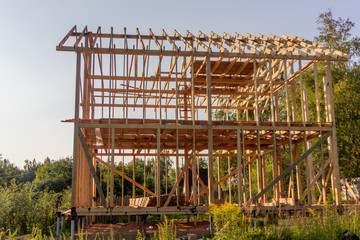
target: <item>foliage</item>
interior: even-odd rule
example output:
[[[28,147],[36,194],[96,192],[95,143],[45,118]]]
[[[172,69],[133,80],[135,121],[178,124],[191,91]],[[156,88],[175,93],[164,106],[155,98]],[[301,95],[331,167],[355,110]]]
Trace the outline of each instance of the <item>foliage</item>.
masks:
[[[253,228],[251,217],[241,215],[240,208],[233,204],[227,203],[221,206],[212,206],[210,211],[214,221],[215,232],[214,239],[270,239],[274,240],[279,239],[333,239],[341,239],[344,232],[347,230],[359,236],[360,234],[360,215],[354,212],[347,213],[342,215],[338,213],[337,208],[333,206],[328,206],[321,212],[310,211],[312,216],[308,217],[301,217],[293,219],[286,219],[286,221],[291,221],[291,225],[274,225],[274,221],[270,221],[269,216],[265,216],[262,220],[258,215],[257,222],[264,222],[264,226]]]
[[[146,240],[146,238],[145,236],[144,238],[138,229],[137,234],[136,240]]]
[[[355,66],[351,72],[348,72],[347,76],[343,81],[339,81],[334,87],[334,92],[335,98],[334,102],[335,106],[335,112],[337,124],[337,131],[339,154],[340,168],[346,177],[356,177],[360,176],[360,171],[359,167],[360,161],[360,109],[360,66]]]
[[[216,232],[215,235],[215,239],[236,239],[241,233],[244,227],[249,224],[247,222],[243,217],[240,208],[235,204],[226,203],[220,206],[215,205],[211,205],[210,213],[213,218],[214,228]]]
[[[20,235],[32,233],[36,230],[36,235],[44,234],[49,235],[55,224],[55,212],[59,210],[67,210],[70,206],[70,195],[71,191],[68,184],[63,186],[62,179],[55,177],[64,176],[63,172],[69,171],[69,169],[65,170],[61,167],[66,163],[70,166],[70,174],[71,172],[71,160],[66,160],[52,161],[48,160],[43,164],[38,164],[35,160],[31,161],[26,160],[23,171],[5,159],[0,159],[0,173],[3,181],[0,182],[0,232],[11,238],[12,235]],[[36,181],[35,176],[44,176],[42,180],[48,179],[48,181],[43,181],[43,185]],[[57,176],[51,176],[51,170],[59,176]],[[54,181],[54,177],[56,182],[51,185],[49,182]]]
[[[15,177],[19,177],[21,176],[21,172],[20,169],[19,169],[7,159],[3,159],[2,155],[0,155],[0,186],[3,186],[9,184],[11,179]]]
[[[350,19],[334,18],[330,9],[328,11],[320,14],[317,20],[319,35],[314,39],[328,47],[347,53],[353,58],[349,63],[338,62],[334,62],[331,68],[333,84],[334,98],[334,104],[336,120],[340,167],[346,177],[356,177],[360,176],[360,168],[356,167],[360,164],[360,111],[360,68],[359,64],[360,50],[360,38],[357,36],[352,36],[351,32],[355,25]],[[324,66],[320,64],[319,69],[320,77],[324,75]]]
[[[317,20],[318,28],[319,32],[319,36],[315,37],[315,41],[325,44],[326,46],[343,52],[348,54],[352,57],[360,57],[360,38],[356,36],[352,37],[351,31],[354,26],[355,28],[355,23],[348,18],[344,20],[343,18],[334,19],[331,9],[320,14]]]
[[[69,158],[64,158],[56,161],[51,159],[47,158],[42,166],[40,166],[36,172],[36,177],[34,183],[38,189],[43,190],[46,188],[50,191],[59,192],[63,191],[71,185],[72,171],[72,160]]]
[[[17,185],[14,179],[9,187],[0,187],[0,227],[6,231],[16,232],[20,235],[28,233],[34,228],[48,235],[50,227],[51,229],[55,222],[55,215],[58,199],[63,196],[61,193],[55,193],[51,191],[37,191],[33,183],[28,183]],[[62,194],[69,194],[69,191],[66,191]],[[64,202],[64,206],[69,204]]]
[[[165,215],[165,220],[161,223],[156,226],[158,226],[159,234],[156,239],[161,240],[175,240],[176,238],[176,228],[174,222],[174,220],[168,220],[168,219]]]

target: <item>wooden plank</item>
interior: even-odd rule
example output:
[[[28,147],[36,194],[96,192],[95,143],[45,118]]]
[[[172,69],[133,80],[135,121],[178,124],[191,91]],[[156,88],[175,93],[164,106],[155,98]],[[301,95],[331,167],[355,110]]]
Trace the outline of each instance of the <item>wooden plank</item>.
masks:
[[[58,46],[61,47],[63,46],[65,42],[69,39],[70,35],[74,33],[74,31],[77,31],[77,28],[75,24],[70,30],[60,42]]]
[[[71,205],[72,207],[76,207],[77,201],[76,202],[77,196],[77,188],[79,183],[77,181],[77,171],[78,167],[77,165],[79,157],[78,145],[79,117],[80,98],[79,96],[80,92],[81,66],[81,52],[77,52],[76,71],[75,93],[75,104],[74,123],[74,127],[73,148],[73,154],[72,175],[72,190]]]
[[[310,154],[322,143],[330,136],[331,136],[332,132],[329,132],[324,136],[308,150],[297,160],[286,169],[274,180],[269,184],[268,184],[266,188],[265,188],[258,194],[252,199],[251,199],[253,203],[256,203],[259,198],[260,198],[268,191],[278,182],[286,176],[290,171],[296,167],[296,165],[300,164],[302,160],[306,159],[306,157]]]
[[[311,190],[312,188],[316,183],[319,178],[325,171],[325,170],[330,163],[331,163],[332,159],[330,157],[322,166],[318,173],[316,175],[312,180],[310,183],[308,188],[304,191],[303,196],[305,196],[308,192],[310,187]]]
[[[75,48],[72,46],[63,46],[61,47],[57,46],[56,49],[58,51],[64,51],[77,52],[75,51],[89,52],[97,54],[110,54],[108,53],[124,55],[125,54],[143,55],[145,54],[151,56],[159,56],[160,53],[164,56],[190,56],[193,54],[188,51],[160,50],[146,49],[148,50],[137,49],[133,49],[111,48],[113,49],[105,48],[101,48],[79,47]],[[348,61],[348,57],[339,57],[335,59],[330,56],[318,57],[309,55],[307,56],[301,56],[295,55],[287,56],[279,54],[275,57],[270,54],[257,53],[250,53],[242,52],[238,53],[224,52],[212,52],[210,57],[215,57],[232,58],[236,57],[243,58],[249,58],[266,59],[270,58],[283,59],[290,59],[313,60],[329,60],[344,61]],[[197,57],[205,57],[208,53],[208,51],[195,51],[193,55]]]
[[[209,205],[213,204],[215,202],[214,199],[214,193],[213,172],[213,135],[212,120],[212,116],[211,95],[211,72],[210,55],[207,55],[206,58],[207,62],[206,66],[207,78],[207,109],[208,131],[208,177],[209,199]]]
[[[156,194],[151,191],[140,184],[136,182],[134,182],[135,185],[148,193],[152,196],[156,196]],[[126,175],[122,172],[116,169],[114,169],[114,172],[118,174],[130,182],[133,183],[133,179],[132,179]],[[97,161],[98,161],[104,165],[108,167],[110,167],[109,164],[108,164],[104,161],[97,157],[95,157]]]
[[[160,136],[161,132],[159,127],[157,130],[157,156],[156,175],[156,179],[155,183],[157,187],[157,193],[156,191],[157,201],[157,207],[159,207],[161,206],[160,197],[161,194],[160,183],[161,176],[160,175],[161,157],[160,152],[161,154],[160,141]]]
[[[302,64],[301,60],[298,61],[299,67],[299,80],[301,96],[301,107],[303,126],[309,119],[309,115],[307,105],[307,92],[303,85]],[[313,163],[312,156],[311,154],[307,157],[306,162],[306,178],[307,188],[309,188],[309,185],[313,178]],[[304,131],[305,151],[311,147],[311,141],[308,141],[306,135],[307,137],[307,131]],[[308,193],[308,202],[311,204],[315,202],[313,202],[314,198],[313,193],[315,189],[313,187]]]
[[[238,177],[238,198],[239,206],[241,207],[243,203],[244,199],[243,198],[243,178],[241,168],[242,153],[241,148],[241,144],[240,129],[237,129],[237,159]],[[230,165],[229,167],[229,175],[230,173]],[[230,180],[229,183],[230,184],[231,184]],[[245,169],[245,164],[244,167]],[[230,160],[230,157],[229,158]]]
[[[110,175],[111,179],[110,188],[110,206],[108,207],[113,207],[114,205],[114,178],[115,160],[114,152],[115,144],[115,130],[116,129],[112,128],[111,141],[111,164]]]
[[[329,181],[331,177],[332,173],[333,167],[334,166],[330,165],[330,168],[327,175],[324,187],[326,190]],[[318,200],[318,204],[319,204],[322,202],[320,201],[324,199],[325,202],[326,198],[326,195],[324,198],[322,194],[321,193]]]
[[[342,173],[340,171],[340,175],[341,177],[344,181],[346,186],[349,190],[354,199],[357,204],[359,203],[359,199],[358,198],[351,187]]]
[[[274,55],[273,50],[274,48],[277,54],[274,56],[281,55],[279,56],[293,57],[306,56],[306,52],[309,57],[318,58],[326,58],[336,60],[348,60],[350,56],[340,51],[329,49],[324,46],[314,42],[295,36],[288,37],[286,36],[279,37],[272,35],[269,37],[258,39],[251,39],[247,38],[239,39],[237,43],[241,45],[249,45],[248,48],[250,50],[253,48],[250,46],[251,42],[257,46],[259,45],[259,39],[266,42],[260,42],[262,44],[266,45],[271,44],[271,50],[268,54],[269,56]],[[136,34],[128,34],[127,35],[125,31],[124,34],[110,33],[100,33],[99,37],[105,40],[110,39],[138,39],[140,35]],[[179,41],[183,41],[185,45],[186,43],[192,39],[189,37],[183,37],[175,30],[175,37],[170,37],[174,42]],[[68,41],[70,45],[72,43],[67,39],[61,41],[62,44],[59,44],[58,49],[70,51],[71,47],[64,46]],[[69,38],[78,38],[82,34],[76,30],[70,32]],[[224,33],[224,40],[228,41],[230,46],[232,45],[229,43],[234,41],[233,37],[229,35]],[[285,55],[284,52],[281,52],[281,47],[289,51],[296,53],[298,55]],[[141,35],[142,38],[148,40],[153,39],[154,33],[149,35]],[[210,39],[214,44],[218,44],[218,42],[221,42],[221,39],[215,37]],[[157,40],[166,40],[166,36],[162,35],[156,36]],[[203,37],[199,37],[199,41],[207,40]],[[276,48],[272,46],[278,46]],[[280,55],[278,52],[280,51]]]
[[[340,173],[338,157],[337,139],[336,134],[335,112],[334,107],[333,90],[332,85],[332,81],[331,70],[330,61],[326,61],[326,79],[327,83],[326,86],[328,90],[329,106],[329,119],[333,124],[333,128],[331,140],[331,144],[330,144],[333,161],[332,162],[334,168],[333,169],[333,178],[335,202],[336,206],[341,204],[341,200],[339,197],[341,192],[340,183]]]
[[[87,30],[87,26],[85,26],[82,32],[78,38],[76,40],[74,44],[74,48],[78,48],[78,45],[85,34],[85,33],[89,32]]]
[[[192,162],[192,182],[193,202],[194,206],[196,207],[198,203],[198,201],[196,201],[196,196],[198,195],[197,180],[196,174],[197,174],[196,153],[196,131],[194,127],[192,130],[192,156],[191,154]],[[195,126],[195,93],[194,72],[194,57],[191,57],[191,108],[191,113],[192,125]]]
[[[231,176],[228,180],[228,184],[229,196],[229,202],[231,205],[232,201],[232,181]],[[228,163],[228,174],[232,173],[231,172],[231,158],[229,157],[227,157]],[[242,172],[240,169],[239,174],[243,173]],[[241,181],[238,183],[241,184],[242,180],[241,178]],[[241,162],[241,157],[240,160]],[[242,196],[242,191],[241,194]]]
[[[132,189],[132,197],[134,198],[136,196],[135,191],[135,186],[136,178],[135,180],[136,174],[136,170],[135,172],[136,167],[135,164],[136,166],[135,158],[135,154],[133,157],[133,175],[132,173],[133,177],[132,175],[133,180]]]
[[[217,173],[218,181],[220,181],[221,177],[221,160],[220,155],[217,159]],[[221,184],[219,184],[218,187],[218,199],[220,202],[221,198]]]
[[[92,164],[91,157],[86,145],[84,137],[81,131],[79,130],[78,132],[79,140],[82,146],[87,161],[90,169],[90,171],[95,181],[96,187],[98,192],[101,199],[102,206],[105,208],[107,208],[105,196],[102,189],[100,185],[100,182],[93,165]]]
[[[175,184],[168,196],[168,197],[164,205],[164,207],[167,207],[171,199],[171,198],[175,192],[176,189],[178,188],[179,184],[188,168],[190,164],[190,160],[187,159],[189,158],[185,158],[185,163],[181,172],[179,176],[178,175],[178,179]]]

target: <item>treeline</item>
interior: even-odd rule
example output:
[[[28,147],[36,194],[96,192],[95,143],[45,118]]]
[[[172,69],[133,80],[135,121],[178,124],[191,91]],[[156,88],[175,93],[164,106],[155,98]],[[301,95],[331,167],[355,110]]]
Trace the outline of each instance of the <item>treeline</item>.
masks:
[[[55,212],[61,210],[66,210],[70,208],[70,204],[71,190],[70,192],[72,160],[69,158],[65,158],[55,161],[48,158],[42,163],[26,160],[23,169],[18,168],[7,159],[3,159],[0,154],[0,233],[7,235],[22,235],[31,233],[35,229],[40,232],[47,234],[54,230],[55,220]]]
[[[69,209],[70,205],[72,159],[64,158],[57,160],[52,160],[48,158],[42,163],[26,160],[24,167],[20,169],[0,155],[0,232],[12,232],[17,231],[17,235],[30,233],[35,228],[47,233],[54,228],[56,211]],[[355,25],[350,19],[335,18],[330,10],[320,14],[317,20],[319,35],[315,37],[315,41],[328,47],[342,51],[350,55],[352,59],[348,62],[334,62],[331,67],[334,93],[334,102],[336,117],[338,148],[339,152],[340,169],[347,178],[360,177],[360,67],[359,63],[360,51],[360,37],[351,35]],[[162,158],[160,162],[161,166],[161,192],[165,193],[167,188],[169,193],[175,182],[175,164],[167,158]],[[126,180],[122,184],[122,177],[115,173],[115,184],[114,195],[119,196],[132,196],[132,183]],[[155,168],[154,159],[147,159],[145,170],[146,174],[146,187],[154,192],[155,174]],[[135,181],[144,184],[144,159],[135,158]],[[107,192],[108,170],[105,166],[98,165],[97,170],[101,180],[102,187],[105,193]],[[133,161],[127,161],[123,166],[121,161],[115,166],[119,171],[123,171],[128,177],[133,178]],[[308,95],[310,121],[316,121],[317,116],[316,109],[316,100],[314,94]],[[314,93],[313,76],[311,70],[304,74],[304,87],[308,89],[308,93]],[[221,158],[221,176],[226,175],[228,171],[227,158]],[[318,63],[318,75],[320,80],[325,74],[325,65]],[[228,184],[226,180],[221,184],[222,190],[228,190]],[[220,120],[224,117],[224,112],[217,112],[215,116]],[[135,195],[143,195],[143,191],[137,187]],[[272,176],[271,166],[267,166],[267,175]],[[236,168],[236,161],[231,161],[231,169]],[[200,161],[200,167],[206,168],[206,162]],[[233,188],[233,196],[236,196],[236,188]],[[213,171],[217,172],[217,167],[215,163]],[[256,177],[256,171],[251,175]],[[324,104],[323,100],[320,104]],[[215,173],[215,181],[217,177]]]
[[[333,85],[335,115],[336,120],[339,163],[341,172],[348,178],[360,177],[360,85],[360,37],[352,35],[356,24],[349,19],[335,18],[330,10],[320,14],[317,20],[319,35],[315,37],[315,41],[328,47],[334,49],[339,50],[350,55],[351,59],[347,62],[334,62],[331,67]],[[319,78],[325,75],[325,67],[319,64]],[[314,86],[305,78],[306,88],[313,90]],[[311,118],[316,119],[316,108],[312,106]],[[310,96],[309,103],[315,106],[315,96]],[[322,96],[322,105],[324,99]]]

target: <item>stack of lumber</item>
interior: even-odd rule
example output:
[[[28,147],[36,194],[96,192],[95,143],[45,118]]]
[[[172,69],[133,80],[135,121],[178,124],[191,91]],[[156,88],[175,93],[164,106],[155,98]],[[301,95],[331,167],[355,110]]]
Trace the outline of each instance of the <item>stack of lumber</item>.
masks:
[[[146,207],[148,204],[150,200],[150,197],[138,197],[136,198],[131,198],[129,199],[130,203],[129,201],[129,206],[134,207]]]
[[[130,202],[129,206],[136,207],[156,207],[157,205],[157,197],[151,196],[149,197],[144,197],[130,198]],[[164,206],[165,203],[168,197],[168,195],[166,194],[160,196],[160,206]],[[177,199],[176,195],[173,195],[168,205],[169,206],[176,206],[177,200]],[[186,205],[185,196],[181,195],[179,195],[179,204],[180,206],[184,206]]]

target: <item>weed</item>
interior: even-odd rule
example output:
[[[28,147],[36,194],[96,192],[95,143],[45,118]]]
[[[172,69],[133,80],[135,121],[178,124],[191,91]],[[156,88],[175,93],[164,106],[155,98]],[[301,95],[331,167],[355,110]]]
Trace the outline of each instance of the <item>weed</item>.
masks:
[[[161,240],[172,240],[176,239],[176,228],[174,222],[174,220],[169,220],[167,216],[165,216],[164,222],[159,224],[157,224],[159,232],[158,239]],[[155,240],[155,235],[154,238]]]

